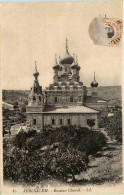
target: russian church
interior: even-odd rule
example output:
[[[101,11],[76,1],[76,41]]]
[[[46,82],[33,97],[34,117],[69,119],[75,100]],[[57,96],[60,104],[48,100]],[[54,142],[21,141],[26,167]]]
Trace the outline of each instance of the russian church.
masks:
[[[58,63],[55,55],[55,63],[53,67],[54,74],[53,78],[53,82],[47,87],[43,90],[39,84],[38,79],[39,73],[36,65],[35,67],[34,78],[34,82],[28,97],[28,104],[26,108],[27,120],[27,125],[32,127],[38,131],[42,130],[45,127],[49,125],[53,127],[68,126],[72,125],[78,127],[88,127],[87,123],[88,119],[93,119],[95,123],[94,128],[98,130],[101,117],[107,116],[108,112],[107,111],[108,106],[106,101],[97,96],[97,90],[98,84],[95,78],[95,73],[94,75],[94,79],[91,83],[92,91],[91,95],[88,95],[87,91],[87,87],[80,81],[80,75],[79,75],[81,67],[78,62],[77,56],[73,55],[73,57],[69,54],[67,41],[66,39],[66,45],[65,54],[61,59],[59,56],[59,61]]]

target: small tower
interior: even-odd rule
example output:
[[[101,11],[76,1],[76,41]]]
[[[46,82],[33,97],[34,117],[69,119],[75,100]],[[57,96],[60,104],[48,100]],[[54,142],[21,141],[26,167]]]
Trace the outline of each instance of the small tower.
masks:
[[[41,114],[43,110],[44,106],[44,98],[42,92],[42,88],[39,84],[38,80],[39,72],[37,70],[37,65],[35,61],[35,70],[34,75],[33,73],[35,80],[34,78],[34,83],[32,88],[31,89],[30,93],[28,97],[28,106],[26,108],[27,120],[27,124],[28,128],[30,126],[35,129],[39,130],[43,128],[42,119],[42,114]]]
[[[76,61],[75,58],[75,54],[73,54],[73,56],[74,60],[71,66],[71,68],[74,80],[78,82],[79,82],[80,77],[79,76],[80,66],[78,65],[77,54],[76,57]]]
[[[57,61],[57,57],[55,53],[55,65],[53,66],[54,72],[54,78],[53,76],[54,82],[58,82],[58,72],[59,72],[61,68],[58,63]]]
[[[95,75],[95,71],[94,74],[94,80],[91,84],[92,89],[93,87],[92,96],[97,96],[97,91],[98,83],[96,82]]]

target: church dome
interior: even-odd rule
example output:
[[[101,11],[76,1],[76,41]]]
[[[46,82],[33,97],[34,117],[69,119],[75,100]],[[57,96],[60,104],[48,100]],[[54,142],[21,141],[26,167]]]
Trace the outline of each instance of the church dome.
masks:
[[[94,80],[91,84],[91,87],[98,87],[98,83],[95,81]]]
[[[80,70],[80,65],[79,67],[77,57],[76,55],[76,60],[75,62],[75,58],[74,56],[74,61],[71,66],[71,69],[75,69]],[[75,54],[74,55],[75,57]]]
[[[56,53],[55,55],[55,66],[53,66],[53,69],[56,70],[60,70],[60,68],[61,68],[57,62]]]
[[[74,58],[69,54],[68,49],[67,38],[66,41],[66,52],[64,56],[60,59],[60,64],[64,65],[67,64],[72,64],[74,60]]]
[[[91,87],[98,87],[98,84],[95,79],[95,71],[94,73],[94,80],[91,84]]]
[[[61,67],[57,64],[58,65],[53,66],[53,69],[59,70],[60,68]]]
[[[65,56],[64,54],[63,58],[60,59],[60,62],[62,65],[67,64],[72,64],[74,60],[74,58],[70,55],[68,51],[66,51]]]

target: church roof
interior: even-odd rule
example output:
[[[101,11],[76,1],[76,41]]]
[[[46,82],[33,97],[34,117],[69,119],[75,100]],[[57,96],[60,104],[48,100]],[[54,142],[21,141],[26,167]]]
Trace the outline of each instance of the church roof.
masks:
[[[69,113],[82,113],[86,114],[91,113],[89,114],[94,113],[92,114],[96,113],[95,114],[99,113],[99,111],[95,110],[94,109],[83,106],[64,106],[60,107],[49,107],[43,110],[43,113],[66,113],[64,114]]]
[[[107,102],[107,100],[101,98],[96,96],[86,96],[85,103],[94,103]]]

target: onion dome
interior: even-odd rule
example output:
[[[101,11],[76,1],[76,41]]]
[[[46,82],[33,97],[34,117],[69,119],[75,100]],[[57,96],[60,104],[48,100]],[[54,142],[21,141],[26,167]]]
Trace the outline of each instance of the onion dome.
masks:
[[[58,82],[54,82],[53,85],[54,86],[59,86]]]
[[[77,55],[76,54],[76,58],[77,70],[80,70],[80,67],[78,63]]]
[[[80,70],[80,66],[78,64],[77,55],[76,58],[76,62],[75,59],[75,54],[73,54],[74,61],[72,65],[71,66],[72,69],[75,69]]]
[[[73,58],[74,60],[71,66],[72,69],[77,69],[77,65],[75,61],[75,54],[73,54]]]
[[[60,59],[60,63],[63,65],[68,64],[72,64],[74,60],[74,58],[69,54],[68,50],[67,39],[66,40],[66,52],[64,56]]]
[[[98,84],[95,79],[95,71],[94,73],[94,80],[91,84],[91,87],[98,87]]]
[[[55,70],[59,70],[60,68],[59,64],[57,62],[57,58],[55,53],[55,66],[53,66],[54,71]]]
[[[34,74],[33,74],[35,78],[34,83],[34,84],[31,90],[31,94],[35,93],[40,94],[42,93],[42,88],[39,84],[38,79],[37,79],[39,75],[39,72],[37,70],[36,60],[35,63],[35,70]]]

